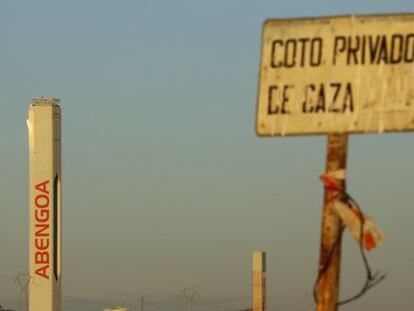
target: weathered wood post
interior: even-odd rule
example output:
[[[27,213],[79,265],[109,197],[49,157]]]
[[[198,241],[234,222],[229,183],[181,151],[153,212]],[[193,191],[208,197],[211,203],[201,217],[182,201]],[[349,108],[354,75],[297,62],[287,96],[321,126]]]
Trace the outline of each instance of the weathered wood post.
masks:
[[[319,272],[317,288],[317,311],[330,311],[337,310],[337,304],[339,293],[339,286],[340,272],[342,223],[338,215],[333,209],[333,202],[335,194],[325,188],[321,238],[321,242],[319,266]],[[329,134],[327,143],[326,173],[334,172],[339,170],[346,169],[347,152],[348,138],[348,134]],[[345,182],[343,179],[338,186],[345,191]]]

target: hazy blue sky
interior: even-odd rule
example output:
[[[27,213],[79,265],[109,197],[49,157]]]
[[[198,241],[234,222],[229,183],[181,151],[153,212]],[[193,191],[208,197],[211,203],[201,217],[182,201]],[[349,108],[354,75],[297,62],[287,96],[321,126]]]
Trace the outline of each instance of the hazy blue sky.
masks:
[[[0,302],[14,300],[18,293],[10,279],[18,271],[26,271],[28,262],[28,164],[26,116],[31,99],[41,95],[61,98],[63,114],[63,294],[65,298],[84,297],[93,301],[129,301],[142,295],[157,300],[177,294],[186,286],[196,285],[199,297],[208,297],[212,300],[240,299],[236,306],[248,306],[250,297],[250,254],[254,249],[264,249],[268,254],[269,310],[307,310],[318,265],[322,190],[317,176],[324,170],[326,137],[256,138],[254,128],[261,25],[266,18],[414,11],[413,0],[226,1],[222,0],[148,1],[22,1],[0,0],[0,8]],[[388,238],[387,244],[369,256],[373,266],[390,274],[386,281],[344,310],[410,310],[414,269],[413,235],[414,134],[351,136],[349,150],[349,191],[382,227]],[[346,235],[344,246],[342,292],[345,297],[358,289],[365,277],[356,244]],[[99,310],[97,306],[89,305],[90,310]]]

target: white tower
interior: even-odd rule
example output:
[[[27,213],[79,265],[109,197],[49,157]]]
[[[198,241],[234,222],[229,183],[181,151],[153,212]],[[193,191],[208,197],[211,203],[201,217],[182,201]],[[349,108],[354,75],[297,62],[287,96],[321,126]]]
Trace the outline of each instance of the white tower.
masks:
[[[29,296],[29,311],[61,311],[61,305],[61,111],[58,99],[46,99],[41,97],[33,100],[30,106],[27,120],[29,135],[30,192],[29,199],[30,216],[29,221],[29,269],[30,273]]]

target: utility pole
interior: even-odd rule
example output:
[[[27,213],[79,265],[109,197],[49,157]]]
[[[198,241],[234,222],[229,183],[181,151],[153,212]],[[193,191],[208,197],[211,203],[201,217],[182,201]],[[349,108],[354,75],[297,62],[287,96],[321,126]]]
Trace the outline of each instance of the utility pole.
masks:
[[[144,311],[144,298],[145,297],[141,296],[141,311]]]
[[[29,284],[30,278],[30,277],[29,273],[26,273],[18,272],[16,276],[14,278],[14,282],[16,286],[18,286],[20,291],[19,296],[19,311],[23,311],[25,310],[27,311],[28,305],[28,298],[27,289]]]
[[[319,272],[316,296],[317,298],[317,311],[336,311],[339,293],[340,263],[341,256],[342,224],[341,220],[333,208],[333,202],[336,194],[325,188],[322,228],[319,268]],[[346,168],[348,137],[348,134],[328,134],[326,168],[326,173],[347,169]],[[345,179],[338,179],[336,186],[343,191],[345,191]]]
[[[194,297],[196,293],[196,287],[194,286],[190,287],[186,287],[183,289],[183,293],[186,299],[187,305],[187,309],[188,311],[192,311],[192,306]]]

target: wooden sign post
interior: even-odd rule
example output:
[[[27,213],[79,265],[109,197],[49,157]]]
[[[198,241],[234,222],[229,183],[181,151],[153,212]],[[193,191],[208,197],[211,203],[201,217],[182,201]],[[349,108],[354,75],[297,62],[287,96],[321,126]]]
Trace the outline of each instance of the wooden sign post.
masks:
[[[304,19],[277,19],[265,21],[263,28],[257,107],[256,132],[260,136],[278,136],[328,134],[326,168],[327,173],[346,169],[348,133],[373,133],[414,131],[414,14],[395,15],[350,16]],[[325,190],[323,214],[319,274],[316,299],[318,311],[336,311],[339,292],[341,241],[341,220],[333,208],[333,194]],[[340,188],[345,191],[345,180],[340,180]]]
[[[319,276],[317,286],[317,311],[322,311],[335,310],[339,295],[340,266],[341,254],[342,223],[338,215],[333,209],[333,193],[325,189],[324,199],[323,216],[322,222],[319,270]],[[346,134],[328,134],[326,167],[326,173],[337,171],[346,168],[348,135]],[[345,181],[343,181],[340,187],[345,190]]]

